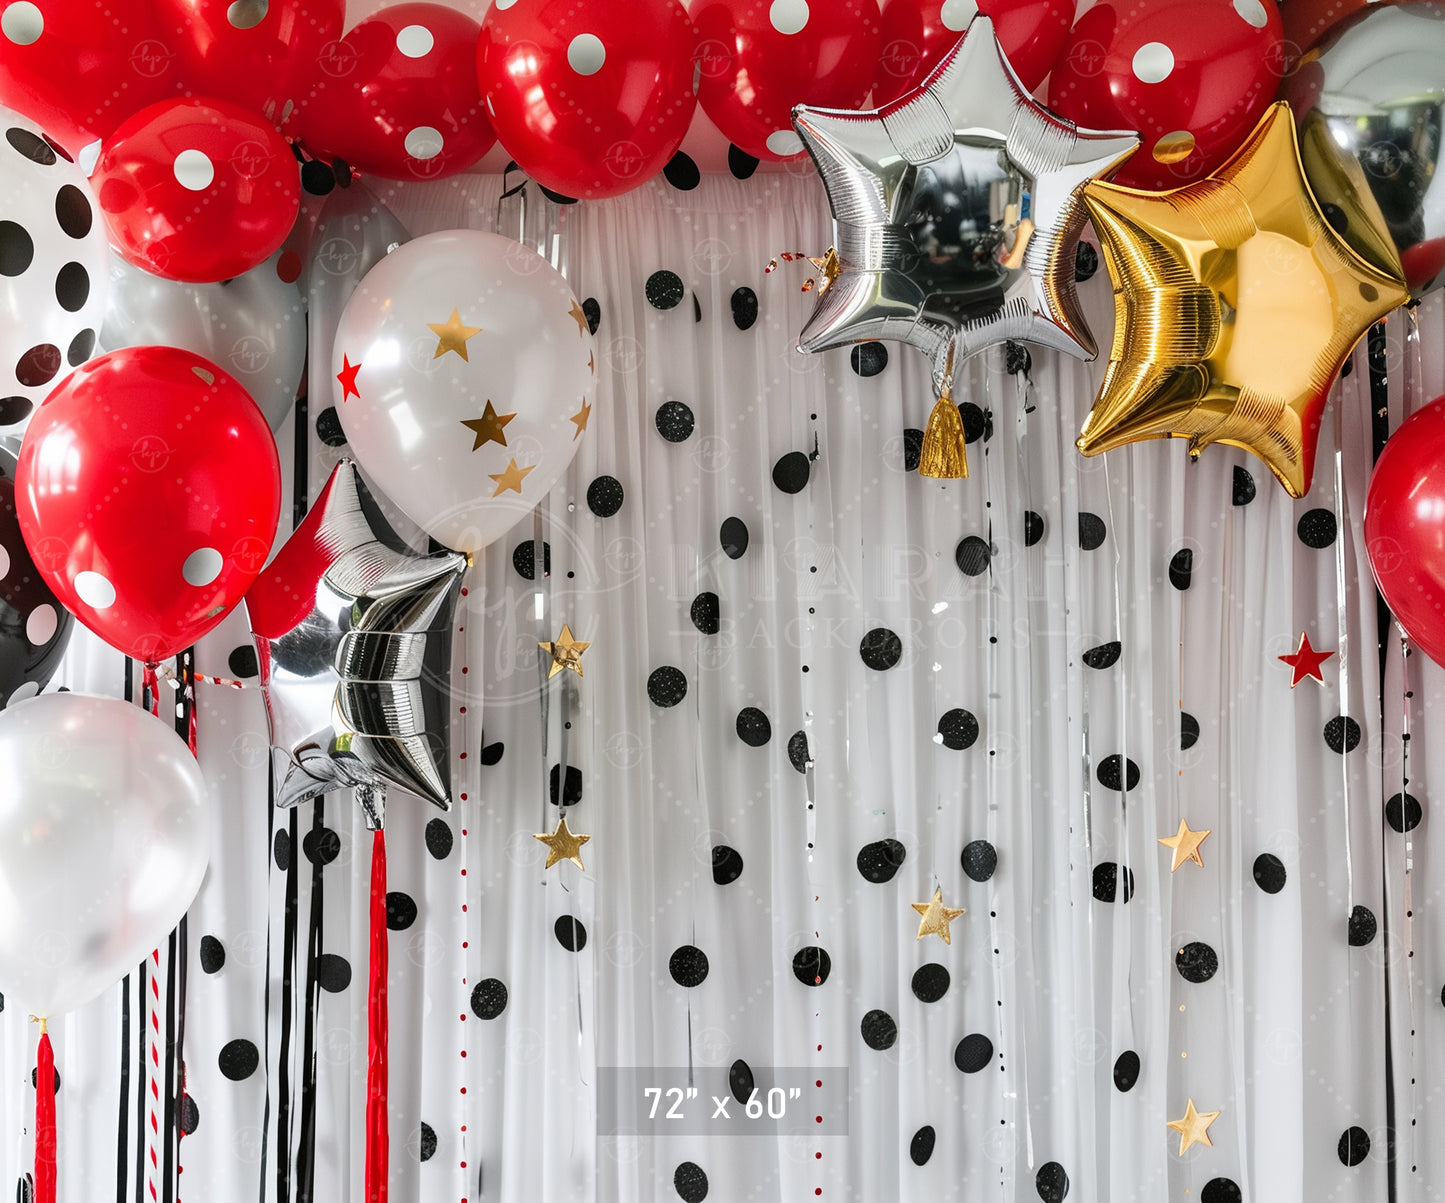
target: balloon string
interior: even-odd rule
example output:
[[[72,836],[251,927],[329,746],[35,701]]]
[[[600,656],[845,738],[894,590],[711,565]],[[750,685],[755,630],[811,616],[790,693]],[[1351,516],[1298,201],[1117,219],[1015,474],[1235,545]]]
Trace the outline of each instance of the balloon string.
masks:
[[[37,1060],[36,1087],[36,1130],[34,1176],[35,1186],[34,1203],[57,1203],[57,1146],[54,1062],[53,1051],[44,1020],[42,1018]]]
[[[193,671],[180,675],[168,666],[161,666],[156,670],[159,677],[166,679],[173,689],[179,688],[184,684],[202,683],[239,689],[252,689],[260,687],[255,683],[214,676]]]
[[[373,834],[370,894],[370,953],[368,1007],[368,1067],[366,1112],[365,1203],[386,1203],[388,1194],[388,1005],[387,998],[388,964],[386,891],[387,879],[384,829],[376,829]]]

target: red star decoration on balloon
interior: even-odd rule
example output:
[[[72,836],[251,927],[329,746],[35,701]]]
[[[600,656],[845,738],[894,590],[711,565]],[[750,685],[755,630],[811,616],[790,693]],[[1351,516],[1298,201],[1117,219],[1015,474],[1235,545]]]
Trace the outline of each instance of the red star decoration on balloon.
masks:
[[[353,395],[359,399],[360,395],[356,383],[356,378],[361,366],[360,362],[354,365],[350,363],[349,359],[344,353],[343,358],[343,369],[338,373],[336,378],[344,387],[343,403]]]
[[[1302,633],[1297,652],[1291,655],[1284,655],[1277,658],[1291,667],[1292,671],[1291,690],[1307,678],[1311,677],[1323,685],[1324,681],[1320,668],[1324,661],[1335,655],[1335,652],[1319,652],[1311,646],[1307,633]]]

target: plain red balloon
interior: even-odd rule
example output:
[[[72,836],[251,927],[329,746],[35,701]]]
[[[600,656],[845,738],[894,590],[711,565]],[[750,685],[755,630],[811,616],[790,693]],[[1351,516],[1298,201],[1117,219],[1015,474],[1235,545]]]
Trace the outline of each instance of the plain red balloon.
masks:
[[[1165,190],[1182,186],[1222,166],[1246,138],[1278,91],[1284,67],[1281,20],[1274,0],[1147,0],[1127,8],[1123,0],[1103,0],[1080,17],[1051,76],[1049,107],[1084,127],[1139,131],[1142,146],[1116,173],[1112,182],[1142,189]]]
[[[131,114],[178,91],[172,51],[163,38],[150,0],[0,0],[0,103],[34,120],[75,159],[87,144],[109,135]]]
[[[478,79],[499,141],[521,168],[541,185],[570,197],[593,199],[617,195],[639,186],[660,172],[681,145],[695,109],[696,31],[679,0],[631,0],[625,5],[579,6],[571,0],[548,0],[504,8],[494,5],[484,19],[477,54]]]
[[[1413,643],[1445,667],[1445,398],[1438,398],[1407,419],[1389,439],[1377,461],[1368,488],[1364,524],[1365,546],[1375,580],[1391,611]]]
[[[791,110],[796,103],[843,109],[860,109],[870,90],[881,46],[878,11],[875,0],[706,0],[693,11],[699,34],[699,101],[720,132],[742,151],[757,158],[776,161],[800,157],[803,147],[791,124]]]
[[[259,265],[282,245],[295,224],[300,204],[299,167],[284,138],[270,123],[225,100],[178,99],[155,104],[127,120],[104,145],[91,180],[114,248],[131,263],[157,276],[192,283],[211,283],[235,277]]]
[[[916,88],[959,40],[975,12],[991,18],[999,41],[1013,69],[1027,90],[1034,91],[1049,73],[1067,41],[1075,10],[1074,0],[982,0],[976,5],[968,0],[885,0],[881,18],[882,51],[875,76],[871,104],[877,109]]]
[[[19,454],[15,498],[22,535],[40,572],[60,601],[94,632],[124,653],[151,665],[182,650],[213,628],[246,591],[264,564],[275,535],[280,505],[280,471],[274,440],[262,413],[235,379],[200,356],[173,348],[149,346],[119,350],[94,359],[67,377],[32,417]]]
[[[179,74],[188,91],[230,100],[279,125],[319,70],[318,64],[341,37],[345,14],[345,0],[155,0],[161,28],[177,55]]]
[[[475,20],[442,4],[405,3],[382,9],[356,26],[322,56],[307,94],[296,98],[296,106],[284,126],[315,158],[339,157],[362,172],[400,180],[440,178],[461,172],[476,163],[496,141],[481,96],[476,73],[476,48],[481,28]]]

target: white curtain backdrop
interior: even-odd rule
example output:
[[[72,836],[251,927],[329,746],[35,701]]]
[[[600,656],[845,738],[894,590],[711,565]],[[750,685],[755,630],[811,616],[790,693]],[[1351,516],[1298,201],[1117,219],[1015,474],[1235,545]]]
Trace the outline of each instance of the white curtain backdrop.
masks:
[[[802,171],[676,190],[659,180],[627,197],[563,211],[563,266],[597,327],[600,393],[576,462],[536,517],[478,557],[457,624],[454,808],[447,816],[399,794],[389,804],[392,1203],[878,1200],[1316,1202],[1445,1199],[1445,926],[1431,864],[1442,674],[1390,636],[1383,681],[1376,602],[1360,537],[1375,404],[1363,345],[1326,415],[1314,490],[1294,503],[1247,453],[1217,446],[1191,466],[1183,442],[1145,444],[1086,461],[1072,447],[1100,370],[1034,349],[1028,373],[1009,374],[1001,347],[967,365],[970,479],[932,482],[906,470],[931,404],[923,363],[895,344],[804,358],[792,346],[812,304],[796,265],[763,274],[780,251],[823,252],[831,237],[820,186]],[[287,814],[267,807],[265,719],[258,690],[200,686],[199,748],[216,820],[212,867],[186,928],[185,1103],[178,1198],[223,1203],[362,1199],[369,841],[348,794]],[[137,980],[124,1039],[122,988],[56,1025],[62,1200],[138,1198]],[[607,1067],[656,1067],[657,1085],[686,1085],[688,1067],[731,1069],[738,1084],[793,1066],[846,1108],[847,1136],[597,1136]],[[500,179],[471,177],[382,193],[411,232],[495,225]],[[13,1180],[28,1168],[35,1030],[13,1006],[3,1011],[3,1164]],[[1420,310],[1422,380],[1406,388],[1417,350],[1393,315],[1383,356],[1391,426],[1445,384],[1440,304]],[[283,466],[313,496],[343,449],[325,396],[310,397],[301,434],[280,431]],[[119,696],[123,662],[79,631],[60,685]],[[536,645],[566,623],[585,641],[584,680],[564,673],[539,701]],[[233,614],[197,651],[200,671],[233,678],[249,672],[245,617]],[[590,833],[584,873],[541,869],[560,794],[572,830]],[[1303,632],[1334,657],[1293,692],[1283,663]],[[1176,874],[1158,842],[1183,820],[1212,834]],[[941,888],[953,941],[917,940],[916,904]],[[1186,1155],[1168,1126],[1191,1101],[1220,1118]],[[1103,270],[1083,286],[1096,330],[1112,322]],[[537,572],[534,536],[549,545],[550,574]]]

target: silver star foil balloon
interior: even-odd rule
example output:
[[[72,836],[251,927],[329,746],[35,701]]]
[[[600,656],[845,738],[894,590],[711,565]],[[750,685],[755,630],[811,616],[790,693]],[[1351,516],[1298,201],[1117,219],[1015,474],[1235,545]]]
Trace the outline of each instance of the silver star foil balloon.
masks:
[[[380,515],[363,508],[355,464],[343,458],[307,516],[246,595],[269,721],[277,805],[290,807],[334,789],[355,788],[371,829],[383,827],[385,787],[398,786],[446,810],[450,808],[449,689],[452,630],[466,558],[451,551],[425,556],[399,549]]]
[[[1097,351],[1079,308],[1074,283],[1074,248],[1087,215],[1080,195],[1084,184],[1113,170],[1139,145],[1134,133],[1083,130],[1035,103],[1006,62],[989,18],[977,16],[952,51],[915,91],[877,110],[857,112],[797,106],[792,122],[814,160],[827,192],[835,226],[836,274],[821,290],[816,310],[799,337],[800,350],[812,352],[862,340],[887,339],[909,343],[932,357],[936,391],[951,385],[950,346],[954,361],[1005,340],[1027,340],[1086,359]]]

